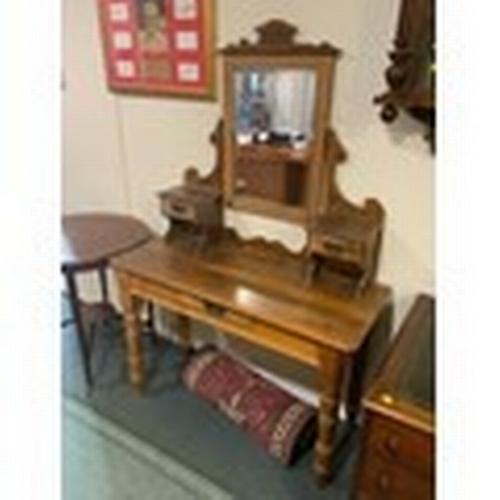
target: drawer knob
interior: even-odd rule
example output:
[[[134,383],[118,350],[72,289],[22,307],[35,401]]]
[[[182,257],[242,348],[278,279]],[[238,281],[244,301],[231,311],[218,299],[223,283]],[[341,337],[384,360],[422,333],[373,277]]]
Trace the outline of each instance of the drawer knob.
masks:
[[[217,304],[212,303],[208,301],[204,301],[204,306],[207,312],[212,315],[214,316],[221,317],[227,312],[226,308]]]
[[[390,485],[390,478],[388,474],[386,473],[382,473],[378,476],[377,481],[378,490],[386,492],[389,489]]]
[[[389,436],[386,442],[386,447],[388,452],[393,455],[397,455],[399,451],[400,445],[400,439],[398,436],[392,435],[393,436]]]

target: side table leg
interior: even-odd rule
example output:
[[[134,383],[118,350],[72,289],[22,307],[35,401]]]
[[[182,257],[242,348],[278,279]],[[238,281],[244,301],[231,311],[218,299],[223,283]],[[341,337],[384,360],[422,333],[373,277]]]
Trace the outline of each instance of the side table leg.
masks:
[[[86,336],[85,327],[83,320],[79,303],[77,284],[75,275],[69,271],[65,273],[65,277],[71,312],[74,322],[80,349],[84,372],[86,384],[89,391],[93,388],[93,381],[91,369],[90,351]]]
[[[134,389],[139,393],[143,391],[145,383],[143,364],[141,337],[141,324],[139,314],[139,301],[132,296],[129,289],[128,277],[122,274],[118,274],[117,279],[121,304],[123,308],[127,354],[130,381]]]
[[[315,445],[314,470],[318,486],[322,487],[329,483],[332,477],[332,464],[334,440],[338,421],[339,404],[345,364],[345,359],[342,354],[332,351],[320,351],[320,404],[318,418],[318,433]]]
[[[99,279],[101,291],[101,297],[103,302],[108,303],[109,301],[109,296],[107,279],[106,268],[105,266],[101,266],[98,270]]]

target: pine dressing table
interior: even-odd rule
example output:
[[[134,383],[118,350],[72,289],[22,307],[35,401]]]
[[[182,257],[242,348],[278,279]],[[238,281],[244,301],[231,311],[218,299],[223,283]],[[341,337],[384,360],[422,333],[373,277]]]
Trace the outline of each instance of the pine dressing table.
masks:
[[[210,174],[202,176],[192,167],[186,171],[184,184],[160,193],[160,209],[170,222],[167,234],[112,260],[125,317],[129,374],[132,385],[139,391],[144,389],[146,380],[140,337],[140,312],[143,301],[150,301],[176,314],[179,340],[188,348],[190,344],[190,320],[200,321],[230,335],[317,369],[319,394],[318,431],[315,447],[314,471],[319,484],[326,484],[332,477],[333,448],[340,402],[345,402],[349,422],[356,423],[367,358],[376,338],[388,338],[392,321],[392,291],[375,281],[384,218],[382,206],[373,198],[360,207],[347,201],[335,184],[335,167],[346,155],[333,129],[328,128],[333,68],[340,51],[327,44],[314,45],[294,43],[296,29],[283,21],[272,21],[258,28],[259,40],[254,44],[245,40],[223,50],[225,82],[224,118],[218,125],[211,139],[216,149],[216,166]],[[307,244],[301,252],[292,252],[280,243],[263,238],[243,239],[223,222],[225,209],[242,210],[299,224],[307,233]],[[281,107],[292,104],[280,95],[281,83],[298,92],[302,88],[308,97],[301,100],[306,117],[284,112]],[[269,190],[269,173],[274,184],[283,183]],[[290,123],[283,128],[283,116],[289,116]]]

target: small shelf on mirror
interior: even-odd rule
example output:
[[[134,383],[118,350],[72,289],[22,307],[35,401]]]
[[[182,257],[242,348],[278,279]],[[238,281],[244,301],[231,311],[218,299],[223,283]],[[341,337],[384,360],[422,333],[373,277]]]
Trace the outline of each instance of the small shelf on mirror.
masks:
[[[311,151],[309,147],[301,147],[301,148],[286,146],[278,146],[262,144],[243,145],[238,148],[237,154],[237,158],[241,160],[271,162],[276,162],[299,161],[305,162],[309,161]]]

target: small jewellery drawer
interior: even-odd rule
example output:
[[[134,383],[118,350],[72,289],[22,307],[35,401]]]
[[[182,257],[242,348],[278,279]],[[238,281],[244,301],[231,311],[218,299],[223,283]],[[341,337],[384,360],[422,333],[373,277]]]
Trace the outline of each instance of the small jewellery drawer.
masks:
[[[195,224],[209,226],[219,226],[222,221],[222,212],[221,197],[219,192],[206,189],[184,186],[180,186],[164,191],[159,194],[162,214],[171,220],[176,221],[183,221]]]
[[[383,457],[387,459],[396,461],[420,474],[431,478],[433,474],[433,468],[434,442],[432,436],[379,416],[373,416],[373,421],[368,443],[369,449],[375,451]]]

